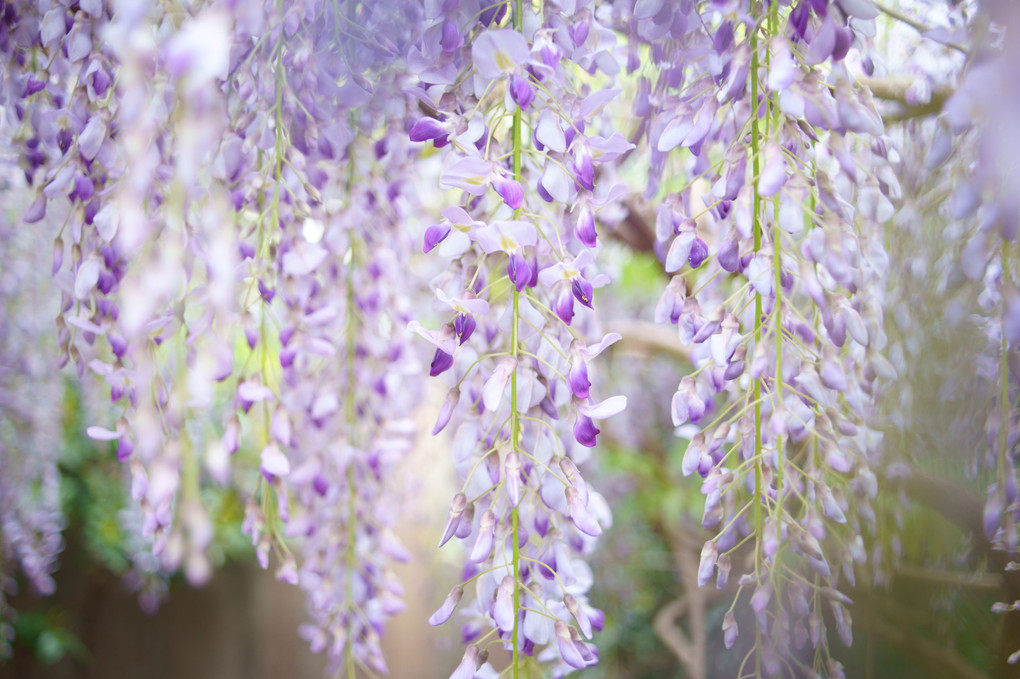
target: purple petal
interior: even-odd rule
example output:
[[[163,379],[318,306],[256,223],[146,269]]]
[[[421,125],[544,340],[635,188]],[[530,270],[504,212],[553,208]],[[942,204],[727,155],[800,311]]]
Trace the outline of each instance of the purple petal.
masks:
[[[451,227],[445,223],[440,225],[433,225],[427,228],[424,237],[423,252],[428,253],[447,237],[451,231]]]
[[[440,42],[444,52],[450,53],[457,50],[464,45],[464,38],[460,33],[454,20],[448,18],[444,20],[442,28],[442,36]]]
[[[459,339],[459,343],[462,344],[470,338],[476,329],[477,324],[473,316],[468,314],[459,314],[454,321],[454,329],[456,334]]]
[[[570,326],[574,313],[573,309],[574,305],[574,296],[569,288],[564,287],[553,301],[552,310],[566,325]]]
[[[594,191],[594,168],[591,156],[585,151],[578,160],[573,164],[573,170],[576,180],[581,187],[590,191]]]
[[[116,453],[118,461],[123,462],[130,458],[133,451],[133,443],[127,437],[123,437],[118,440],[118,445]]]
[[[587,447],[594,447],[596,444],[596,436],[601,432],[595,426],[591,418],[585,415],[579,413],[573,427],[573,434],[578,443]]]
[[[439,609],[433,613],[428,620],[428,623],[433,626],[437,626],[443,624],[450,618],[462,599],[464,591],[462,587],[458,585],[452,589]]]
[[[845,392],[849,385],[846,377],[842,369],[835,363],[831,361],[826,361],[822,366],[819,375],[823,384],[829,388],[841,392]]]
[[[592,304],[593,290],[592,284],[583,278],[574,278],[571,283],[571,290],[575,298],[579,302],[583,305],[589,308],[593,308]]]
[[[694,240],[692,244],[689,256],[689,261],[692,267],[696,269],[700,267],[700,266],[708,256],[707,244],[699,237]]]
[[[533,271],[526,258],[521,253],[512,253],[508,263],[508,275],[519,293],[531,280]]]
[[[506,205],[515,210],[519,209],[522,206],[524,193],[521,184],[512,179],[498,179],[493,184],[494,188],[501,197]]]
[[[579,357],[575,357],[571,364],[568,374],[568,382],[571,390],[575,397],[582,399],[586,399],[589,397],[591,384],[588,378],[586,362]]]
[[[522,111],[527,109],[530,104],[534,99],[534,91],[527,79],[520,75],[515,73],[510,80],[510,92],[512,98]]]
[[[453,363],[453,356],[441,349],[437,348],[430,366],[430,376],[437,376],[441,374],[452,367]]]
[[[582,206],[574,230],[575,237],[583,244],[588,247],[595,247],[597,240],[597,233],[595,227],[594,215],[589,207]]]

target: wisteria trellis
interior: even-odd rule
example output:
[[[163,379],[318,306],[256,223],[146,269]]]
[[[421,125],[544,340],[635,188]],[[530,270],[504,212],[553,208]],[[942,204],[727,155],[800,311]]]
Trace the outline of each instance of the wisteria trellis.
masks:
[[[106,381],[114,418],[89,428],[91,438],[115,442],[140,516],[139,532],[165,572],[182,569],[194,584],[209,578],[212,525],[201,495],[204,484],[239,487],[249,499],[244,524],[260,563],[308,592],[309,618],[300,633],[346,675],[386,673],[380,641],[386,619],[403,608],[390,562],[410,556],[392,532],[392,470],[412,445],[427,372],[448,390],[432,434],[448,429],[460,484],[438,543],[461,541],[466,564],[430,624],[463,619],[464,657],[451,677],[561,675],[596,663],[604,613],[592,606],[589,556],[612,521],[608,503],[585,479],[603,420],[623,412],[627,402],[600,375],[600,355],[622,338],[595,313],[614,288],[605,244],[620,238],[626,211],[654,214],[654,249],[668,276],[654,320],[675,325],[692,367],[671,396],[672,425],[685,443],[683,474],[700,474],[706,535],[697,580],[740,587],[721,625],[726,647],[751,636],[741,675],[843,675],[825,627],[852,644],[850,588],[868,565],[877,581],[895,555],[869,548],[881,484],[903,475],[902,455],[888,452],[876,402],[911,370],[911,345],[889,326],[887,302],[909,299],[888,248],[887,228],[923,231],[918,213],[945,214],[959,254],[938,273],[984,281],[971,315],[989,342],[978,371],[987,441],[969,464],[991,482],[983,524],[989,541],[1012,558],[1017,548],[1015,353],[1020,331],[1015,255],[1018,209],[1008,150],[1020,147],[1010,116],[1018,102],[989,107],[988,91],[1020,92],[1009,80],[1011,16],[997,3],[952,2],[933,13],[943,28],[926,27],[923,4],[887,7],[870,0],[362,1],[22,1],[0,3],[5,187],[32,195],[19,223],[4,225],[4,309],[25,283],[11,261],[27,229],[53,228],[59,362]],[[48,591],[60,546],[54,456],[28,456],[48,415],[23,408],[28,389],[43,389],[38,362],[8,362],[26,346],[20,336],[3,334],[0,514],[5,588],[17,563],[40,592]],[[894,61],[888,26],[916,28],[938,74]],[[922,203],[899,184],[920,192],[952,170],[963,176]],[[933,146],[917,149],[896,125],[916,118]],[[487,660],[494,643],[509,651],[510,664],[500,673]],[[738,606],[750,606],[752,630],[738,626]],[[895,329],[909,328],[910,304],[896,312]],[[44,491],[28,499],[18,493],[33,478]]]

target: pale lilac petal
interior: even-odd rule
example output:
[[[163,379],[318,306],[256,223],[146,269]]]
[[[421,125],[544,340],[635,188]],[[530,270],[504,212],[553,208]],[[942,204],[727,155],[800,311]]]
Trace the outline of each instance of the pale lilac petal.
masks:
[[[434,427],[431,434],[434,436],[441,432],[448,424],[459,401],[460,395],[460,390],[454,387],[448,394],[441,409]]]
[[[506,357],[501,360],[492,374],[485,383],[483,390],[483,403],[485,408],[492,412],[497,411],[502,401],[504,391],[512,373],[516,370],[517,362],[515,358],[511,357]]]
[[[714,541],[710,540],[705,543],[701,552],[698,573],[698,586],[703,587],[712,577],[718,555],[717,545]]]
[[[586,358],[591,359],[595,358],[611,345],[621,340],[622,336],[618,333],[612,332],[607,334],[596,344],[587,346],[582,353]]]
[[[117,430],[113,431],[99,426],[91,426],[86,429],[86,433],[88,437],[94,440],[107,441],[119,439],[124,433],[123,427],[119,424]]]
[[[667,254],[665,265],[666,273],[672,273],[678,271],[684,267],[688,262],[690,255],[696,236],[694,232],[686,231],[676,236]]]
[[[536,131],[536,139],[550,150],[555,152],[562,153],[566,152],[566,145],[565,136],[561,126],[559,117],[548,111],[545,111],[540,118]],[[547,183],[546,188],[555,197],[556,195]],[[548,165],[555,166],[554,162]]]
[[[735,617],[732,611],[727,611],[724,616],[722,627],[724,634],[724,644],[727,649],[734,647],[739,631]]]
[[[503,221],[501,222],[493,222],[497,229],[514,243],[516,248],[536,245],[538,241],[538,235],[537,230],[533,223],[522,221]]]
[[[841,392],[845,392],[849,386],[846,376],[841,368],[835,363],[831,361],[826,361],[822,366],[819,374],[822,384],[831,389]]]
[[[25,212],[22,219],[26,223],[36,223],[40,221],[45,217],[47,204],[47,199],[45,195],[39,195],[33,202]]]
[[[504,632],[509,632],[513,630],[516,617],[513,605],[513,596],[515,581],[513,576],[507,575],[502,580],[497,590],[496,597],[492,610],[492,616],[498,627]]]
[[[541,179],[541,185],[553,200],[560,203],[569,203],[573,186],[573,182],[564,170],[557,163],[549,162],[546,166],[545,170]]]
[[[472,60],[479,76],[486,80],[492,80],[514,72],[527,63],[530,58],[530,49],[526,40],[519,32],[507,29],[484,31],[475,39],[472,45]]]
[[[101,262],[93,257],[91,257],[81,264],[75,278],[74,289],[74,294],[77,299],[82,300],[88,297],[98,282],[101,270]]]
[[[225,79],[228,71],[231,45],[231,19],[224,11],[207,11],[186,22],[175,34],[167,47],[167,63],[168,69],[174,77],[185,77],[191,86],[197,86],[215,79]]]
[[[770,197],[776,194],[785,183],[787,179],[785,163],[782,150],[778,144],[770,141],[765,148],[765,163],[758,181],[759,194],[764,197]]]
[[[105,122],[101,119],[99,115],[93,115],[88,122],[78,137],[78,145],[79,153],[87,160],[91,160],[95,159],[106,136],[107,128]]]
[[[496,521],[495,514],[490,510],[486,510],[481,517],[478,534],[468,560],[474,563],[479,563],[484,561],[491,555],[494,539],[494,529]]]
[[[408,330],[416,333],[427,340],[439,349],[451,355],[455,352],[457,344],[455,334],[448,324],[443,326],[440,331],[432,331],[425,328],[416,320],[411,320],[407,326]]]
[[[464,512],[467,505],[467,497],[462,493],[458,493],[454,498],[451,504],[447,523],[438,546],[441,547],[454,535],[460,522],[460,517]]]
[[[769,72],[766,86],[773,92],[781,92],[791,85],[799,73],[797,65],[790,51],[788,44],[785,40],[775,40],[773,47]]]
[[[476,196],[484,194],[490,181],[492,164],[478,157],[469,156],[458,159],[443,171],[440,176],[440,187],[445,189],[458,188]]]
[[[772,596],[773,588],[771,583],[767,582],[756,588],[751,598],[751,607],[755,612],[760,613],[768,603]]]
[[[263,473],[278,477],[286,476],[290,471],[290,464],[288,459],[275,443],[270,443],[261,451],[261,469]]]
[[[468,646],[461,661],[450,676],[450,679],[474,679],[476,675],[478,648],[472,645]]]
[[[488,225],[475,229],[472,233],[472,237],[481,248],[485,252],[489,254],[496,252],[502,251],[504,243],[501,232],[493,225]]]
[[[572,486],[565,489],[565,493],[568,504],[570,508],[572,523],[582,532],[591,536],[596,537],[602,534],[602,530],[594,516],[589,512],[581,497],[580,493]]]
[[[839,4],[849,16],[864,20],[868,20],[876,18],[879,12],[875,5],[869,0],[839,0]]]
[[[563,601],[565,606],[577,623],[582,633],[586,638],[591,639],[593,631],[591,623],[587,614],[574,596],[568,593],[564,596]]]
[[[506,454],[505,463],[505,475],[507,495],[512,507],[517,507],[520,503],[522,497],[521,468],[520,460],[517,452],[512,451]]]
[[[65,12],[63,6],[58,6],[46,12],[40,26],[40,39],[42,46],[48,48],[56,43],[64,36],[66,31],[65,18]]]
[[[583,414],[593,419],[605,419],[620,413],[626,408],[627,402],[627,397],[623,395],[617,395],[609,398],[599,403],[593,404],[582,404],[578,406],[578,411]]]
[[[557,620],[555,624],[555,631],[557,643],[562,660],[568,665],[576,669],[582,669],[586,667],[586,663],[574,643],[571,636],[568,626],[562,620]]]

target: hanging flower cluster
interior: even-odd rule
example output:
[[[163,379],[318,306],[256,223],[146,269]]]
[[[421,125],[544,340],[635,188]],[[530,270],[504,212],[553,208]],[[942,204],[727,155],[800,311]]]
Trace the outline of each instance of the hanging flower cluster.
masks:
[[[50,595],[56,588],[52,576],[56,568],[58,555],[63,546],[61,534],[65,523],[60,504],[58,458],[60,454],[61,411],[57,408],[41,408],[39,404],[63,402],[61,378],[34,348],[41,345],[54,349],[52,319],[36,313],[34,305],[56,296],[46,280],[47,238],[42,234],[25,229],[19,224],[15,214],[0,220],[0,257],[5,264],[0,286],[0,312],[5,321],[0,329],[0,469],[4,470],[0,476],[0,658],[9,657],[14,615],[6,599],[19,590],[14,575],[19,569],[34,592]],[[8,171],[2,181],[17,185],[22,181]]]
[[[412,2],[371,8],[356,4],[249,2],[123,6],[114,14],[100,2],[53,6],[39,22],[28,3],[6,5],[4,98],[14,103],[24,176],[40,190],[23,219],[31,225],[56,212],[66,216],[54,246],[53,272],[64,294],[58,323],[63,360],[105,377],[118,418],[114,426],[89,428],[92,438],[117,441],[117,454],[131,468],[133,496],[141,508],[141,527],[165,573],[182,567],[193,584],[209,578],[212,523],[202,501],[203,484],[234,485],[252,496],[246,526],[264,568],[275,549],[279,578],[307,588],[312,619],[305,632],[316,651],[328,647],[332,662],[385,670],[378,641],[384,619],[400,608],[399,589],[385,560],[407,556],[388,528],[385,474],[409,447],[413,428],[406,416],[417,399],[415,357],[402,345],[409,313],[404,222],[417,206],[394,176],[411,175],[409,142],[387,133],[388,125],[402,130],[401,70],[388,68],[412,37],[418,10]],[[232,456],[254,449],[256,474],[232,469]],[[301,545],[300,565],[283,537]]]
[[[699,582],[705,584],[716,574],[718,587],[725,588],[736,565],[739,591],[748,591],[757,629],[752,649],[756,671],[778,672],[782,661],[837,675],[842,670],[828,655],[824,621],[830,611],[843,642],[851,643],[848,599],[837,590],[842,579],[854,583],[854,565],[866,559],[862,533],[874,516],[869,504],[878,491],[874,472],[881,436],[867,425],[878,383],[895,376],[883,350],[883,284],[888,264],[882,245],[882,223],[892,217],[899,187],[885,159],[882,121],[864,89],[856,85],[844,59],[853,47],[863,48],[878,11],[868,2],[798,2],[789,7],[716,2],[693,5],[642,2],[620,15],[650,47],[657,78],[641,77],[633,114],[646,119],[655,187],[669,170],[687,179],[657,207],[656,234],[667,273],[674,274],[655,311],[658,322],[674,322],[697,370],[682,379],[672,400],[673,424],[689,439],[683,461],[683,474],[700,473],[706,499],[702,527],[715,534],[702,548]],[[732,606],[722,622],[727,647],[736,643],[739,625]]]
[[[459,190],[464,201],[443,211],[443,220],[425,230],[423,247],[448,261],[448,270],[433,282],[439,305],[450,320],[434,330],[417,321],[411,326],[435,347],[431,375],[451,374],[451,388],[434,433],[457,421],[452,453],[464,486],[454,499],[440,545],[456,537],[467,547],[463,578],[429,622],[441,625],[460,604],[468,650],[454,677],[486,676],[488,645],[501,641],[511,652],[515,677],[528,656],[555,664],[557,674],[594,663],[598,655],[589,641],[603,616],[586,601],[592,573],[583,558],[611,519],[604,499],[588,486],[579,470],[600,433],[596,422],[622,411],[626,401],[621,395],[597,402],[588,373],[594,359],[620,336],[612,333],[592,342],[597,290],[608,282],[596,261],[601,245],[595,219],[599,209],[619,199],[624,190],[602,169],[632,147],[601,112],[620,91],[601,88],[582,72],[612,74],[618,71],[615,35],[595,19],[590,3],[547,3],[538,15],[519,1],[478,8],[469,3],[449,3],[433,14],[410,63],[419,73],[423,103],[433,111],[410,128],[410,139],[444,149],[440,187]],[[470,603],[461,604],[466,589],[476,594]]]

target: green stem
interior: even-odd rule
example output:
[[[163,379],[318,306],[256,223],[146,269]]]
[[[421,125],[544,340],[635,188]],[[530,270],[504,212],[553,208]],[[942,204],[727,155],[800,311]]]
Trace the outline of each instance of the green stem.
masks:
[[[352,230],[349,235],[345,289],[347,321],[346,326],[346,389],[345,408],[346,426],[351,447],[357,446],[357,425],[355,395],[356,325],[358,320],[356,310],[354,273],[356,269],[355,243]],[[353,459],[346,468],[347,498],[346,592],[346,605],[348,617],[348,637],[345,650],[346,678],[355,679],[355,658],[353,654],[351,637],[353,614],[354,572],[357,564],[355,545],[355,473]],[[354,147],[353,143],[348,146],[348,175],[345,188],[345,194],[349,202],[355,177]]]
[[[511,536],[513,553],[512,560],[514,580],[513,597],[514,619],[512,634],[512,667],[513,679],[519,679],[520,651],[518,639],[519,613],[521,605],[520,596],[520,576],[519,521],[518,510],[515,506],[511,511],[512,531]],[[512,128],[513,160],[513,173],[515,181],[522,183],[522,112],[519,106],[514,109]],[[521,427],[517,404],[517,372],[516,367],[511,377],[511,449],[516,452],[518,448]],[[519,302],[520,294],[515,283],[512,286],[512,310],[511,353],[515,360],[519,357]],[[523,0],[515,0],[513,20],[515,31],[523,31]],[[520,207],[513,213],[516,220],[520,214]]]
[[[1005,298],[1003,298],[1003,326],[1001,330],[1000,375],[1000,421],[998,447],[998,471],[999,483],[1005,484],[1008,422],[1010,417],[1009,386],[1008,345],[1005,329]],[[1000,281],[1000,290],[1004,292],[1007,280],[1008,262],[1008,242],[1004,237],[1001,243],[1000,262],[1001,268]]]
[[[773,200],[772,234],[775,300],[773,309],[774,321],[774,335],[776,344],[774,388],[776,408],[782,404],[783,388],[782,354],[784,346],[782,325],[781,231],[778,224],[779,210],[779,193]],[[782,530],[783,484],[783,456],[782,437],[777,436],[775,441],[777,462],[776,472],[777,508],[776,517],[779,522],[779,530]],[[769,121],[771,132],[777,139],[780,135],[781,113],[770,95],[769,100]],[[768,22],[768,35],[776,35],[778,31],[778,3],[772,2],[770,8]],[[767,67],[771,67],[770,53],[766,55]]]
[[[760,150],[759,105],[758,100],[759,90],[757,77],[759,68],[758,45],[758,28],[755,20],[750,37],[751,63],[749,75],[750,81],[751,116],[751,134],[752,176],[756,178],[752,183],[752,217],[754,250],[756,254],[760,251],[762,239],[761,210],[761,199],[757,179],[760,175]],[[752,389],[752,399],[754,403],[754,429],[755,440],[754,465],[755,471],[754,512],[756,538],[755,543],[755,576],[760,580],[763,556],[762,481],[761,379],[754,381]],[[755,296],[755,324],[754,328],[755,346],[759,345],[762,339],[762,295],[756,291]],[[762,635],[760,627],[756,621],[755,630],[755,676],[761,676],[761,661]]]

